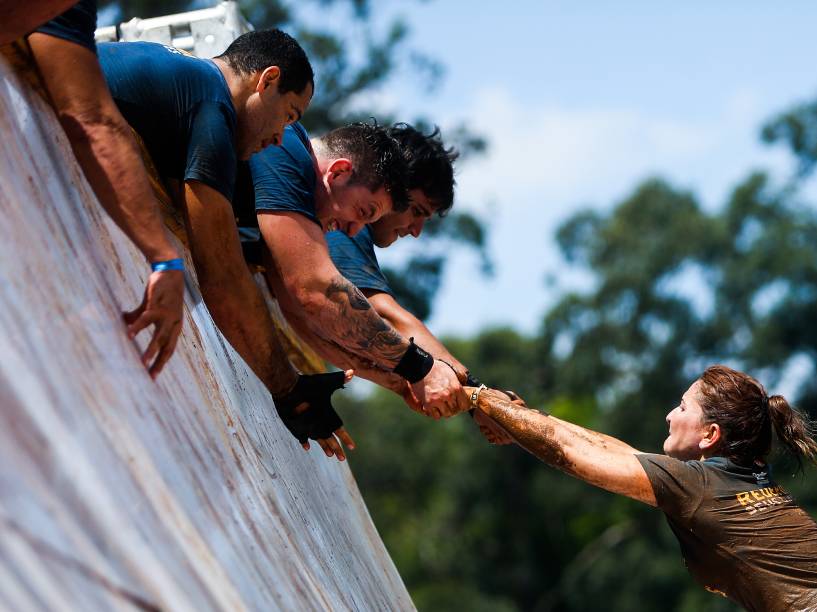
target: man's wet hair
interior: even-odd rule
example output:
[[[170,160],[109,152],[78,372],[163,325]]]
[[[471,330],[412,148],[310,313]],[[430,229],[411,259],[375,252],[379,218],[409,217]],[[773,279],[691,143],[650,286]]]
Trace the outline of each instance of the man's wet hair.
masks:
[[[374,123],[357,122],[332,130],[320,139],[321,145],[329,156],[340,158],[347,158],[352,162],[353,168],[350,183],[364,186],[373,192],[384,186],[392,198],[394,212],[403,212],[408,209],[409,202],[406,185],[407,167],[400,145],[389,133],[387,129]]]
[[[406,185],[408,191],[420,189],[430,201],[435,210],[441,217],[446,215],[453,205],[455,184],[453,163],[459,156],[459,152],[454,147],[446,148],[442,141],[439,128],[435,126],[432,132],[427,135],[407,123],[396,123],[388,130],[390,135],[397,140],[401,147],[408,169]]]
[[[310,62],[304,50],[292,36],[278,29],[268,29],[248,32],[236,38],[218,58],[223,60],[235,71],[242,75],[247,75],[262,71],[271,66],[278,66],[280,70],[279,93],[293,92],[302,93],[308,83],[314,87],[314,73]]]

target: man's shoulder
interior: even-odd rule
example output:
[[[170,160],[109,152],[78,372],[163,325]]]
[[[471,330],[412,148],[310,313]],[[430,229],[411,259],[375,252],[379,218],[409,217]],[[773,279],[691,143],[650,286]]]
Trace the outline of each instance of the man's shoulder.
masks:
[[[313,185],[316,178],[316,174],[311,147],[305,131],[298,123],[285,128],[280,146],[269,146],[252,156],[249,163],[253,179],[257,183],[259,178],[271,174],[285,176],[290,180],[296,179],[301,180],[308,185]]]
[[[376,257],[370,227],[364,226],[355,236],[351,236],[341,231],[333,231],[326,234],[327,243],[332,247],[333,245],[339,248],[350,246],[355,246],[363,252],[370,255],[376,262]]]
[[[164,66],[171,66],[175,63],[181,63],[192,65],[203,60],[174,47],[155,42],[143,41],[124,41],[120,42],[102,42],[98,44],[100,59],[117,59],[123,61],[141,62],[146,59],[157,59],[165,62]]]
[[[313,168],[313,152],[307,131],[300,123],[296,122],[286,127],[284,131],[281,144],[278,149],[286,152],[296,159],[301,161],[310,168]],[[275,147],[269,147],[265,150],[275,150]]]
[[[171,46],[153,42],[127,42],[99,43],[98,48],[99,58],[108,80],[119,75],[138,74],[141,79],[132,81],[132,85],[142,87],[146,85],[170,92],[174,91],[178,94],[183,94],[192,102],[207,100],[232,106],[229,89],[223,76],[216,65],[210,60],[196,57],[186,52]],[[148,82],[140,81],[146,78]]]

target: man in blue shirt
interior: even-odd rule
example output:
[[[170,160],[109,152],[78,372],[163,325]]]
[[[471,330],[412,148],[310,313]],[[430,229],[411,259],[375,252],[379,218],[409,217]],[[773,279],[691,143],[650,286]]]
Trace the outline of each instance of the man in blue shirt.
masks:
[[[136,143],[128,126],[111,97],[97,59],[94,32],[96,24],[96,1],[66,2],[40,1],[16,3],[16,10],[4,1],[0,7],[0,38],[6,41],[40,25],[28,40],[48,93],[78,161],[102,206],[145,256],[152,268],[141,305],[125,316],[131,338],[150,325],[154,325],[153,336],[141,358],[152,376],[156,377],[173,352],[181,329],[184,285],[181,259],[166,231]],[[58,16],[59,8],[66,11]],[[42,23],[55,15],[51,21]]]
[[[357,287],[340,274],[330,258],[323,233],[338,229],[352,236],[390,211],[405,212],[408,203],[397,197],[396,186],[402,187],[405,164],[399,147],[383,128],[360,123],[333,130],[323,138],[310,140],[301,126],[288,127],[282,148],[266,150],[250,160],[258,225],[266,247],[264,254],[268,280],[290,322],[304,336],[311,335],[322,340],[321,353],[336,365],[342,363],[342,356],[349,353],[356,356],[363,375],[383,384],[400,385],[406,398],[417,408],[436,418],[453,415],[468,408],[467,399],[453,370],[404,337],[378,315]],[[328,440],[324,449],[328,454],[342,452],[335,440]]]
[[[204,301],[222,333],[269,389],[286,425],[292,429],[295,408],[306,398],[327,409],[329,390],[311,377],[299,376],[286,357],[266,305],[243,259],[232,204],[237,163],[270,145],[280,145],[285,126],[301,118],[313,94],[313,73],[308,58],[296,41],[279,29],[246,33],[235,40],[222,55],[210,60],[196,58],[155,43],[106,43],[98,45],[100,62],[114,100],[131,126],[139,133],[161,176],[177,191],[183,209],[191,252]],[[311,433],[300,429],[296,435],[304,441]]]
[[[377,313],[403,336],[412,337],[438,359],[450,366],[461,383],[479,387],[479,382],[469,371],[432,333],[423,322],[399,304],[378,262],[374,247],[386,248],[400,238],[410,235],[416,238],[422,233],[425,222],[435,214],[444,217],[453,205],[455,183],[453,165],[458,156],[457,152],[444,146],[438,129],[427,135],[407,124],[397,124],[388,131],[399,143],[408,167],[407,182],[410,205],[403,213],[394,212],[368,225],[353,237],[337,231],[326,234],[330,254],[338,270],[350,281],[361,290]],[[328,346],[312,334],[306,339],[325,352],[333,352],[339,366],[355,368],[358,375],[369,378],[406,398],[405,383],[384,377],[382,373],[370,372],[353,353],[338,354],[337,347]],[[496,425],[482,413],[471,411],[483,435],[492,443],[507,443],[508,439]],[[513,399],[518,397],[512,392],[508,392]]]
[[[397,124],[388,131],[399,143],[408,166],[407,183],[410,205],[405,212],[393,212],[366,226],[354,236],[337,231],[326,234],[330,255],[339,272],[361,290],[378,314],[404,336],[411,337],[435,356],[450,365],[461,382],[465,383],[469,372],[444,346],[421,321],[397,302],[387,279],[380,267],[374,247],[386,248],[403,236],[419,237],[427,220],[435,213],[442,217],[448,213],[453,204],[455,182],[453,168],[458,153],[452,149],[446,149],[440,137],[438,129],[427,135],[406,124]],[[349,354],[350,363],[357,361]]]

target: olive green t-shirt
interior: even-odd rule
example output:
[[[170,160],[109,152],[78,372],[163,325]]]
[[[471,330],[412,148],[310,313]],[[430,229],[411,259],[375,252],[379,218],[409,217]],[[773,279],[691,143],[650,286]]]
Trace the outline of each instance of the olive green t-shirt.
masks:
[[[720,457],[699,461],[682,461],[661,455],[639,454],[638,458],[652,485],[658,505],[679,541],[687,569],[706,589],[728,597],[749,610],[768,611],[817,610],[817,523],[796,504],[791,495],[772,481],[766,466],[744,467]]]

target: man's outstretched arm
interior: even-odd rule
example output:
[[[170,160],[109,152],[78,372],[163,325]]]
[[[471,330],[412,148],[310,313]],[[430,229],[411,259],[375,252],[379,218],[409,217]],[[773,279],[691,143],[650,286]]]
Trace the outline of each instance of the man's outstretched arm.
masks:
[[[229,342],[266,386],[274,397],[285,395],[293,388],[298,376],[283,349],[264,300],[243,258],[232,208],[229,202],[221,193],[199,181],[187,181],[184,185],[183,203],[190,246],[202,295],[216,324]]]
[[[617,439],[512,403],[502,393],[485,388],[479,395],[478,408],[506,431],[520,446],[546,463],[588,483],[612,492],[655,506],[656,501],[652,486],[645,471],[636,457],[640,452]],[[472,392],[476,389],[466,387],[467,391]]]
[[[271,255],[275,272],[281,279],[284,291],[304,312],[304,317],[316,334],[388,371],[393,371],[410,347],[409,341],[398,333],[379,316],[359,290],[339,273],[331,259],[321,229],[314,223],[298,213],[264,212],[258,215],[259,227]],[[414,393],[434,417],[450,416],[467,409],[467,399],[455,375],[447,365],[435,360],[431,369],[425,377],[413,384]]]
[[[393,296],[385,292],[371,289],[362,289],[363,293],[379,315],[404,337],[413,337],[415,341],[436,358],[444,361],[452,367],[460,381],[465,382],[469,370],[451,354],[448,350],[419,319],[400,305]]]
[[[180,255],[168,236],[137,145],[130,128],[120,113],[109,92],[97,58],[92,51],[78,44],[41,33],[34,33],[28,38],[31,48],[60,121],[69,139],[76,157],[102,206],[151,263],[177,259]],[[172,354],[181,331],[184,286],[183,273],[177,269],[150,274],[142,303],[135,311],[125,314],[131,338],[150,324],[155,324],[154,334],[142,359],[156,377]]]

